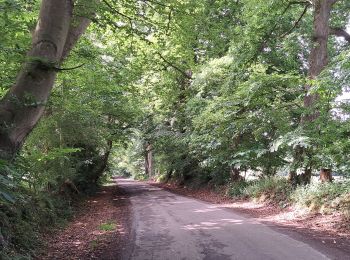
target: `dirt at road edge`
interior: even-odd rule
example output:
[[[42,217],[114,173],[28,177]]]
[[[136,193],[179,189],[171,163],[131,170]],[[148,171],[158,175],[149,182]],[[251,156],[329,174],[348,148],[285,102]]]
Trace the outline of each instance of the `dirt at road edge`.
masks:
[[[37,259],[50,260],[58,259],[62,260],[91,259],[102,259],[106,260],[111,259],[116,260],[123,259],[123,255],[128,248],[127,242],[130,236],[131,220],[132,222],[130,201],[124,191],[114,183],[110,186],[104,186],[96,195],[91,197],[81,206],[77,215],[69,223],[67,227],[53,235],[48,233],[45,238],[47,247],[42,254],[37,257]]]

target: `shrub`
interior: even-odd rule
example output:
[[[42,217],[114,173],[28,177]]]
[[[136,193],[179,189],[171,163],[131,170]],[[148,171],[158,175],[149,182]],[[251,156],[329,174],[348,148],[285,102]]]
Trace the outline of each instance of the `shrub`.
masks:
[[[166,183],[169,179],[169,178],[168,174],[162,174],[158,176],[157,177],[157,182],[164,183]]]
[[[17,199],[15,204],[5,203],[0,201],[0,224],[1,236],[5,242],[5,246],[3,246],[0,259],[16,259],[17,255],[26,254],[32,254],[34,249],[40,244],[40,232],[47,227],[53,227],[61,223],[66,218],[71,215],[72,211],[69,203],[69,199],[57,196],[51,196],[48,194],[40,196],[22,192],[22,194],[17,193]],[[25,199],[20,197],[22,196],[27,198]],[[19,258],[23,260],[28,258]]]
[[[135,180],[144,181],[149,179],[149,176],[145,174],[138,174],[137,175],[136,174],[134,178]]]
[[[298,186],[291,196],[292,201],[298,205],[304,207],[308,207],[311,211],[315,211],[319,212],[324,213],[334,210],[341,210],[345,212],[349,210],[350,206],[350,181],[344,181],[346,182],[326,183],[315,183],[304,186]]]
[[[286,179],[274,177],[270,177],[268,178],[263,178],[250,182],[245,188],[243,194],[249,197],[254,198],[258,198],[262,200],[268,200],[276,202],[287,202],[291,193],[293,189],[291,184]]]
[[[231,184],[230,185],[227,191],[227,195],[233,197],[242,197],[246,196],[245,191],[246,187],[248,187],[251,183],[252,182],[240,181],[239,182],[235,182]]]

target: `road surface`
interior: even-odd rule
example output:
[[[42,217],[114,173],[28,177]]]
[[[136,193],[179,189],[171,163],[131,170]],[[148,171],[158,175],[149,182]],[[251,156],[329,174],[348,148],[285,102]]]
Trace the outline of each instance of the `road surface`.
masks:
[[[177,195],[147,184],[125,179],[118,179],[118,185],[128,193],[131,201],[133,216],[133,225],[129,248],[123,259],[142,260],[188,260],[202,259],[209,260],[224,260],[228,259],[247,260],[267,260],[271,259],[292,260],[313,260],[332,259],[305,243],[294,239],[271,228],[253,219],[243,217],[232,210],[223,208],[216,205]]]

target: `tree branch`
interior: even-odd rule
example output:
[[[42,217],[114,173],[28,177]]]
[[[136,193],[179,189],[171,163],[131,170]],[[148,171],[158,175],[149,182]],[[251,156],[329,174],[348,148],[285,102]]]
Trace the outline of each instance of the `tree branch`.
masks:
[[[170,10],[168,16],[168,20],[166,28],[166,35],[169,35],[170,27],[172,16],[172,10]]]
[[[284,15],[292,5],[311,5],[311,2],[309,1],[291,1],[293,2],[289,2],[287,6],[282,13],[282,15]]]
[[[192,79],[191,75],[190,75],[177,66],[167,60],[163,57],[161,53],[157,52],[157,53],[162,60],[167,64],[179,72],[187,78],[190,79]]]
[[[102,0],[102,2],[106,4],[109,9],[115,13],[129,20],[129,21],[133,21],[133,18],[125,14],[120,12],[113,7],[109,2],[106,1],[108,0]]]
[[[341,28],[330,28],[330,35],[333,35],[337,37],[343,37],[349,44],[350,42],[350,34],[346,32],[347,31]]]
[[[305,6],[305,7],[301,15],[300,16],[295,22],[292,28],[282,35],[281,34],[280,38],[283,38],[289,34],[296,28],[297,28],[299,24],[302,20],[308,9],[310,5],[310,3],[307,3]]]
[[[92,21],[88,18],[84,17],[76,17],[76,19],[71,23],[66,42],[64,48],[61,58],[61,62],[65,60],[82,35],[86,30]]]
[[[74,67],[68,68],[61,68],[55,67],[52,69],[55,69],[57,71],[65,71],[74,70],[82,67],[86,64],[81,64],[79,65]]]

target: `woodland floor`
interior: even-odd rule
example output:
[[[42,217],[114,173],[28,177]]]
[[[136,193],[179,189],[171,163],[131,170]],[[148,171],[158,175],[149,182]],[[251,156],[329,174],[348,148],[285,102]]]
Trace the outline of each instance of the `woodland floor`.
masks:
[[[113,183],[109,186],[105,186],[94,196],[85,201],[78,209],[76,215],[66,228],[54,234],[47,234],[45,238],[47,247],[42,254],[36,258],[48,260],[59,259],[122,259],[120,254],[126,246],[126,242],[130,234],[130,203],[127,197],[124,196],[124,192]],[[101,225],[106,224],[112,226],[111,230],[102,230]]]
[[[194,198],[216,204],[220,204],[227,208],[233,209],[235,212],[240,213],[247,217],[253,218],[268,225],[272,228],[282,230],[293,237],[293,233],[297,233],[303,237],[308,241],[315,240],[315,243],[320,242],[333,248],[342,250],[350,253],[350,220],[342,217],[340,213],[335,213],[327,215],[323,215],[318,213],[311,213],[291,207],[283,208],[276,205],[265,203],[254,202],[247,200],[239,200],[230,198],[220,193],[208,188],[202,188],[195,190],[189,188],[185,186],[184,187],[169,183],[164,184],[148,181],[149,184],[156,186],[177,194]]]

